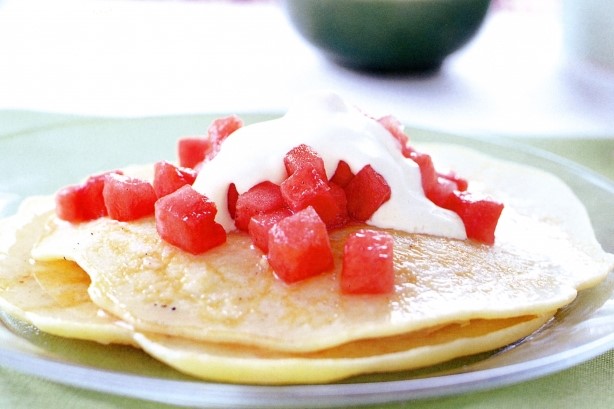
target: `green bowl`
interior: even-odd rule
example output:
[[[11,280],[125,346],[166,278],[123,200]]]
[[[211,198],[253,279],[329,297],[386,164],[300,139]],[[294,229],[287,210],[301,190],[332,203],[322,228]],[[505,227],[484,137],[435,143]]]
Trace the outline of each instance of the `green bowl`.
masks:
[[[309,42],[321,50],[326,56],[342,65],[362,70],[381,71],[421,71],[437,69],[448,55],[462,47],[475,35],[482,23],[489,7],[490,0],[281,0],[282,4],[290,20],[300,34]]]

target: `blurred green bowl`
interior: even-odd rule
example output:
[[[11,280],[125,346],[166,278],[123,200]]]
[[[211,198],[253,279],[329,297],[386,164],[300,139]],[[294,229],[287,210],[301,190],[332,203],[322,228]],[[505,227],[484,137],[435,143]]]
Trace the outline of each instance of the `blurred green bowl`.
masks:
[[[319,49],[328,57],[341,65],[363,70],[380,71],[421,71],[437,69],[448,55],[465,45],[478,31],[489,8],[490,0],[281,0],[282,5],[293,25],[304,38]]]

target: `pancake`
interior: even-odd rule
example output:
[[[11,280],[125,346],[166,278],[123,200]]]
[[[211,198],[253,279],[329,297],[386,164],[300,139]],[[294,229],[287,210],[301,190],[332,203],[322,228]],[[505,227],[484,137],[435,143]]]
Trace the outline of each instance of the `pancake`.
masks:
[[[46,220],[53,215],[54,202],[50,197],[38,197],[25,200],[16,215],[0,221],[0,308],[14,317],[33,325],[42,331],[52,334],[71,338],[96,341],[102,343],[134,344],[131,332],[118,324],[118,320],[98,308],[86,294],[91,279],[76,263],[62,259],[46,261],[35,261],[31,259],[30,254],[32,247],[44,231]]]
[[[331,233],[337,270],[290,286],[277,279],[262,254],[251,245],[248,237],[240,233],[231,233],[226,244],[199,256],[189,255],[159,240],[152,219],[126,223],[102,219],[76,226],[51,219],[48,232],[32,253],[39,260],[67,259],[76,261],[91,277],[90,296],[96,305],[127,322],[138,332],[159,334],[206,342],[233,343],[290,353],[305,353],[328,349],[363,339],[386,337],[478,319],[487,320],[546,314],[570,303],[580,289],[595,285],[613,268],[614,256],[603,252],[595,238],[585,209],[569,188],[556,177],[535,169],[501,161],[457,147],[432,146],[440,168],[449,167],[470,180],[472,190],[490,193],[506,203],[497,231],[495,246],[480,245],[474,242],[390,231],[395,240],[395,292],[388,296],[349,296],[340,294],[338,281],[342,243],[352,227]]]
[[[135,333],[135,339],[146,352],[182,372],[211,381],[256,384],[309,384],[335,382],[356,375],[416,369],[441,363],[455,358],[492,350],[512,343],[539,329],[552,316],[547,313],[542,315],[489,320],[478,320],[436,328],[417,331],[398,336],[358,341],[330,349],[306,354],[294,354],[230,344],[215,344],[156,334]]]
[[[552,175],[530,167],[506,162],[457,146],[428,144],[420,148],[432,154],[438,169],[452,169],[470,181],[470,191],[492,195],[505,204],[492,247],[472,241],[387,230],[394,238],[395,287],[391,294],[372,296],[343,295],[339,289],[342,248],[348,234],[365,225],[352,225],[330,232],[336,268],[331,272],[289,286],[276,277],[264,256],[244,233],[229,232],[227,243],[196,257],[160,240],[152,217],[129,223],[104,218],[74,225],[57,219],[53,211],[53,197],[26,199],[15,216],[0,221],[0,309],[51,334],[106,343],[132,344],[184,373],[212,381],[263,384],[325,383],[364,373],[408,370],[503,347],[535,332],[561,308],[573,302],[578,291],[598,284],[614,268],[614,256],[603,251],[595,236],[585,208],[568,186]],[[126,174],[151,180],[152,166],[127,168]]]
[[[556,176],[542,170],[512,162],[502,162],[470,149],[442,144],[423,144],[423,149],[431,153],[438,168],[456,170],[471,182],[471,191],[492,196],[505,203],[504,216],[500,220],[496,232],[498,247],[504,247],[513,251],[547,255],[560,265],[566,278],[578,290],[589,288],[602,281],[607,274],[614,268],[614,255],[604,252],[596,238],[587,210],[571,189]]]
[[[357,374],[414,369],[446,361],[450,359],[490,350],[509,344],[533,332],[549,319],[552,313],[503,319],[476,320],[420,330],[397,336],[357,341],[326,350],[299,354],[270,350],[242,345],[201,342],[183,338],[151,333],[132,333],[127,326],[100,310],[88,297],[89,276],[75,263],[67,260],[34,261],[30,259],[30,249],[45,229],[45,225],[52,216],[53,200],[48,197],[26,199],[16,216],[0,221],[0,243],[2,247],[0,304],[4,310],[18,319],[32,324],[42,331],[65,337],[107,343],[133,344],[141,347],[153,357],[184,373],[212,381],[258,384],[286,384],[334,382]]]

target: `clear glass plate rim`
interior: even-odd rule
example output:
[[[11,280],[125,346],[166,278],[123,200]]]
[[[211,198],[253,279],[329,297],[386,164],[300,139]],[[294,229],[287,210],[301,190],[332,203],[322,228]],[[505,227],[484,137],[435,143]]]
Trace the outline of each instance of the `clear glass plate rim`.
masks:
[[[263,406],[272,407],[304,407],[307,402],[312,407],[346,406],[352,404],[372,404],[405,401],[444,396],[499,387],[537,378],[566,369],[596,357],[614,347],[614,333],[591,342],[553,355],[519,363],[470,372],[406,380],[341,384],[278,386],[237,385],[190,381],[167,380],[92,368],[50,358],[24,354],[19,351],[0,347],[0,362],[19,371],[66,385],[119,395],[172,404],[208,408],[229,405],[236,407],[254,408]],[[99,375],[105,376],[105,383],[97,383]],[[178,389],[184,390],[178,395],[172,392]]]

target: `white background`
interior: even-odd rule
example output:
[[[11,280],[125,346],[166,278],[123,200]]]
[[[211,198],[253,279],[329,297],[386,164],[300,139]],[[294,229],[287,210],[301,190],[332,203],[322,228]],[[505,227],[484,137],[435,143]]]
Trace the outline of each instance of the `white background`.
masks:
[[[218,113],[281,112],[299,95],[317,89],[335,90],[373,115],[393,113],[409,124],[456,132],[525,135],[549,135],[614,136],[614,71],[570,57],[566,54],[557,2],[548,2],[549,7],[509,10],[499,7],[493,8],[477,37],[466,47],[449,58],[438,73],[428,76],[372,76],[339,67],[328,61],[298,36],[274,1],[72,0],[0,0],[0,109],[23,109],[109,116],[139,116],[211,112]]]

